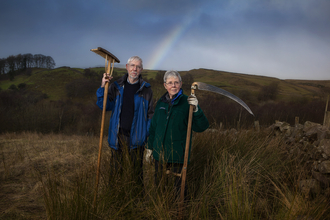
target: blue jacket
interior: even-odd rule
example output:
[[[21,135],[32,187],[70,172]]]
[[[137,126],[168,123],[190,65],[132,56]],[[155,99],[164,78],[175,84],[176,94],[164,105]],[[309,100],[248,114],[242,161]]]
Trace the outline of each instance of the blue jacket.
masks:
[[[152,99],[153,95],[150,84],[144,81],[140,74],[139,81],[140,87],[134,96],[134,115],[130,135],[130,150],[145,145],[149,134],[149,129],[152,116],[154,112]],[[120,121],[121,108],[123,101],[123,97],[124,85],[127,80],[128,74],[125,75],[110,85],[109,88],[107,100],[106,111],[112,111],[109,125],[108,140],[109,146],[114,149],[118,151],[118,136]],[[97,96],[97,104],[101,110],[103,109],[104,89],[100,87],[96,92]]]

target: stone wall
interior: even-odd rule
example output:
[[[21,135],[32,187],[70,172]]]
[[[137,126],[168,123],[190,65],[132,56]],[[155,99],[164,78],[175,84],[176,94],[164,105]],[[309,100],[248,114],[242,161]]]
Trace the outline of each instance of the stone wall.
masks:
[[[320,193],[324,193],[330,196],[330,131],[326,127],[319,124],[307,121],[304,125],[297,123],[294,127],[285,122],[276,121],[272,126],[267,128],[277,136],[282,135],[287,145],[288,154],[293,157],[299,157],[310,173],[312,178],[299,181],[299,189],[307,195]]]

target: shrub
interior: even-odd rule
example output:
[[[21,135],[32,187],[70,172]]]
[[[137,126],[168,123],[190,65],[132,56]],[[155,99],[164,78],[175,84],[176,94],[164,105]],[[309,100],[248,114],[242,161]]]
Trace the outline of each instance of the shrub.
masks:
[[[84,98],[89,95],[95,95],[96,90],[94,89],[97,88],[99,85],[99,83],[83,78],[79,79],[76,79],[67,84],[65,88],[66,90],[67,97],[72,98]]]
[[[16,85],[12,84],[8,89],[16,91],[18,91],[18,89]]]
[[[18,86],[19,91],[20,90],[26,88],[26,83],[20,83]]]
[[[258,96],[258,100],[260,101],[275,100],[278,94],[279,90],[279,82],[273,82],[266,86],[263,86],[260,91]]]

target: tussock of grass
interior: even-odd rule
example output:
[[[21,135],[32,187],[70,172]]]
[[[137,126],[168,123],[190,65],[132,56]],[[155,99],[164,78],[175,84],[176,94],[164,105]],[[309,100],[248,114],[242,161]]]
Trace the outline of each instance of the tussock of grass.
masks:
[[[122,171],[114,173],[110,163],[110,151],[106,146],[103,150],[102,155],[101,174],[96,207],[93,206],[95,187],[96,164],[98,149],[98,137],[76,136],[69,136],[57,134],[42,135],[37,133],[24,133],[20,134],[9,133],[1,135],[0,148],[0,185],[1,189],[0,214],[0,219],[156,219],[177,219],[179,202],[175,192],[175,188],[163,182],[159,187],[154,185],[154,175],[153,165],[145,164],[144,169],[144,188],[137,183],[132,165],[128,159],[124,159]],[[307,173],[294,158],[287,158],[286,147],[280,138],[270,136],[264,132],[243,131],[235,133],[216,130],[194,135],[191,163],[188,167],[187,185],[189,197],[185,202],[184,219],[326,219],[330,217],[330,210],[327,202],[328,198],[323,195],[306,196],[297,189],[298,180],[308,177]],[[167,182],[172,182],[170,177]]]

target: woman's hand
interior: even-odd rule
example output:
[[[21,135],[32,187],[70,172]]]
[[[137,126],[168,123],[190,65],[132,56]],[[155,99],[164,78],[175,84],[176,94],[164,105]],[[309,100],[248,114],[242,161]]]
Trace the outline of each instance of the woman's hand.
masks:
[[[190,95],[187,100],[189,104],[194,106],[194,112],[197,112],[198,110],[198,101],[196,96],[194,95]]]

